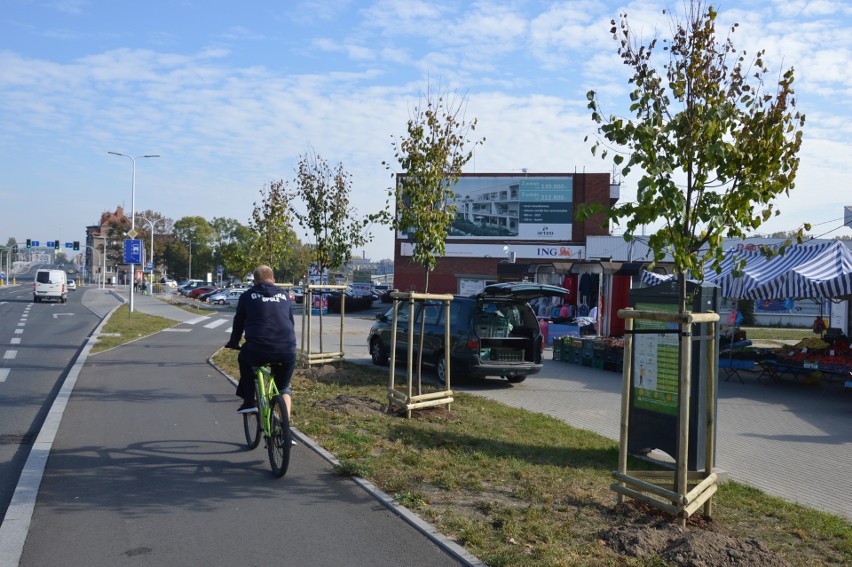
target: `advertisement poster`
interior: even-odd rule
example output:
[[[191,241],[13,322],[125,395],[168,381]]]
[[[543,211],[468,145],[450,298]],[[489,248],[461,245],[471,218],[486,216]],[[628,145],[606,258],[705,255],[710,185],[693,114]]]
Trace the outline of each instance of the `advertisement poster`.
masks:
[[[569,176],[555,177],[532,177],[520,175],[516,176],[462,176],[452,188],[457,198],[451,203],[456,209],[455,218],[449,230],[447,240],[458,239],[547,240],[572,241],[573,193],[573,178]],[[400,238],[406,238],[406,233],[400,233]]]
[[[678,412],[679,366],[678,324],[644,320],[636,320],[634,329],[639,330],[650,330],[657,329],[668,332],[657,334],[635,334],[634,339],[634,376],[633,385],[634,407],[676,416]],[[666,311],[677,312],[677,305],[651,304],[636,304],[635,309],[649,311]]]

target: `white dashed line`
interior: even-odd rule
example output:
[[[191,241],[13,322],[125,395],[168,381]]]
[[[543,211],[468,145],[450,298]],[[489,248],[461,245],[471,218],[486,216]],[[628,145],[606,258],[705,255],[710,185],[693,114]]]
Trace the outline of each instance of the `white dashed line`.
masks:
[[[21,327],[25,326],[26,322],[24,321],[17,323],[18,328],[19,327]]]
[[[209,329],[213,329],[222,325],[226,323],[228,321],[225,319],[218,319],[211,322],[206,325],[204,325],[204,327]]]
[[[10,344],[20,344],[21,342],[21,338],[16,337],[12,337],[14,338],[11,338]]]
[[[191,330],[193,329],[181,328],[168,328],[163,330],[163,332],[178,332],[185,333],[193,331]]]
[[[186,324],[194,325],[196,324],[208,320],[208,316],[202,316],[197,318],[186,321],[183,322]]]
[[[5,382],[5,381],[9,374],[10,370],[9,368],[4,368],[0,369],[0,383]]]
[[[7,350],[4,354],[3,358],[6,359],[15,359],[17,354],[17,350]]]
[[[21,334],[23,333],[23,329],[15,329],[14,332],[16,334]]]

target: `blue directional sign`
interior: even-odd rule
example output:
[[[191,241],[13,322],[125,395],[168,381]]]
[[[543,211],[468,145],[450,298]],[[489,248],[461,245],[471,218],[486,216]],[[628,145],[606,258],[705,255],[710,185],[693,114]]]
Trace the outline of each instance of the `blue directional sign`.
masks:
[[[64,245],[65,248],[69,249],[73,248],[73,243],[71,242],[65,242]]]
[[[32,246],[30,247],[38,247],[40,246],[40,242],[39,241],[35,241],[33,240],[30,245]]]
[[[129,239],[124,241],[124,264],[141,264],[142,256],[142,240],[135,240]]]

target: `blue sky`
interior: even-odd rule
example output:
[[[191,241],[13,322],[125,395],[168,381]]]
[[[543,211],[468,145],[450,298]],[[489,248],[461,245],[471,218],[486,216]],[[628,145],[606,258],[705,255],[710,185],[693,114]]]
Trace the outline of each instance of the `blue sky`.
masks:
[[[626,9],[632,26],[648,37],[668,34],[663,8],[679,8],[682,2],[589,0],[540,2],[531,0],[477,2],[397,0],[255,1],[185,0],[134,2],[119,0],[3,0],[0,15],[0,238],[83,240],[85,227],[119,204],[131,208],[131,161],[106,153],[159,154],[161,158],[136,160],[136,210],[153,209],[175,220],[183,216],[228,217],[246,223],[262,186],[275,179],[293,179],[296,159],[311,148],[332,164],[339,162],[353,175],[353,202],[361,215],[381,209],[392,181],[381,161],[394,161],[391,137],[403,135],[408,115],[428,83],[467,95],[467,117],[478,119],[477,135],[486,137],[467,172],[608,172],[613,165],[591,155],[586,136],[595,132],[586,107],[586,91],[596,89],[607,111],[623,113],[627,90],[626,71],[618,60],[608,21]],[[720,2],[719,31],[734,21],[741,23],[733,43],[750,54],[764,47],[772,74],[794,66],[799,107],[807,116],[797,187],[777,204],[783,214],[761,227],[761,232],[792,229],[811,221],[815,235],[850,234],[842,225],[843,205],[852,205],[850,182],[852,116],[852,5],[844,0],[727,0]],[[364,252],[375,260],[392,257],[391,232],[378,226]],[[622,199],[633,199],[638,175],[623,180]]]

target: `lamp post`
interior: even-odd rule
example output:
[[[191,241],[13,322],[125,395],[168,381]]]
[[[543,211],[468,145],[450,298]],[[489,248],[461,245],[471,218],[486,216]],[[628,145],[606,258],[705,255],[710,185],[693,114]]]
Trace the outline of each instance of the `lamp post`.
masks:
[[[148,154],[134,157],[129,155],[117,152],[110,151],[107,153],[114,155],[128,157],[132,163],[132,185],[131,208],[131,233],[131,238],[135,238],[135,202],[136,158],[152,158],[161,157],[157,154]],[[131,313],[134,311],[134,295],[135,273],[135,264],[131,264],[130,269],[132,281],[130,285],[129,296],[129,309]]]
[[[152,221],[144,217],[139,217],[146,222],[150,227],[151,232],[150,255],[149,260],[151,264],[150,280],[149,289],[150,290],[149,295],[153,293],[153,284],[154,262],[154,227],[157,222],[160,222],[165,219],[156,219]]]

